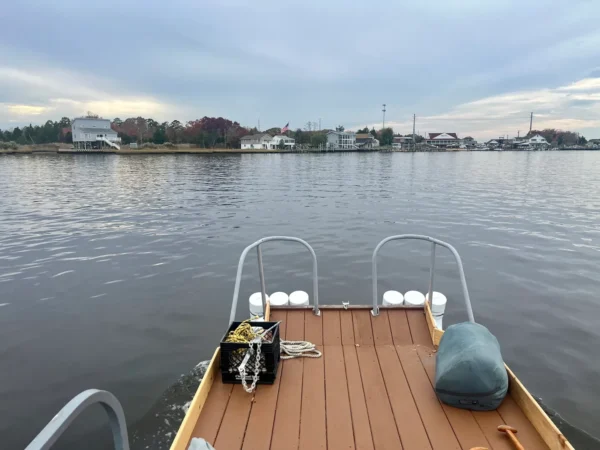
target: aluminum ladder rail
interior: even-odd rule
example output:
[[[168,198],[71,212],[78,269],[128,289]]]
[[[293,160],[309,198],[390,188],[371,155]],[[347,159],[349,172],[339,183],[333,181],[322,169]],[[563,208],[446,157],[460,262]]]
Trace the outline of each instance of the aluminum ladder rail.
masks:
[[[470,322],[475,322],[462,262],[460,256],[455,248],[451,245],[445,242],[428,236],[422,235],[405,234],[387,237],[378,244],[373,252],[372,261],[373,302],[373,308],[371,312],[373,316],[379,315],[378,296],[377,255],[382,246],[391,241],[396,240],[420,240],[432,243],[431,251],[430,274],[430,280],[428,294],[429,302],[433,299],[434,281],[435,253],[437,244],[450,250],[458,266],[460,279],[468,316]]]
[[[125,416],[121,404],[114,395],[107,391],[93,389],[89,389],[79,394],[69,401],[58,413],[30,443],[25,450],[49,450],[59,438],[78,416],[91,405],[98,403],[102,405],[108,415],[109,421],[113,436],[114,446],[115,450],[129,450],[129,444]]]
[[[313,313],[318,316],[320,315],[318,304],[318,274],[317,257],[312,247],[305,241],[299,238],[284,236],[271,236],[260,239],[244,249],[239,260],[235,284],[229,324],[233,323],[235,320],[240,286],[244,262],[248,253],[255,248],[257,249],[257,254],[261,287],[261,293],[264,312],[266,309],[266,290],[263,266],[262,257],[261,245],[267,242],[276,241],[288,241],[297,242],[305,246],[311,254],[313,262]]]

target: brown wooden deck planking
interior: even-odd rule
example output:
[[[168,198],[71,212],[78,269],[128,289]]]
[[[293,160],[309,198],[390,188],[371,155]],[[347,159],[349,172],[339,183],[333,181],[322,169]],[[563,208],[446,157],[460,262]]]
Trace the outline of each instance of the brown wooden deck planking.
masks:
[[[328,448],[333,450],[342,449],[355,449],[351,410],[343,349],[341,345],[341,334],[335,332],[336,327],[341,333],[340,315],[338,311],[322,311],[324,352],[325,380],[325,390],[327,430],[327,440]],[[330,326],[333,330],[325,331],[325,326]]]
[[[387,310],[393,341],[395,345],[412,345],[413,343],[409,326],[407,315],[405,310]]]
[[[245,450],[266,450],[270,448],[272,434],[275,414],[278,399],[280,383],[283,371],[283,364],[280,364],[274,385],[259,385],[255,394],[255,401],[252,407],[242,448]],[[283,321],[280,325],[280,338],[285,339],[285,330],[287,318],[287,311],[273,310],[270,319],[272,321]]]
[[[399,357],[420,415],[424,423],[433,449],[459,449],[461,448],[452,427],[447,418],[431,386],[428,378],[417,353],[417,349],[403,346],[395,346],[396,350]],[[415,334],[411,323],[411,330],[414,338]]]
[[[303,368],[304,362],[302,358],[283,361],[283,372],[281,377],[279,394],[271,443],[271,449],[276,450],[297,449],[299,442],[303,379]],[[286,340],[304,340],[304,310],[288,311],[286,329]]]
[[[323,337],[325,345],[341,345],[341,338],[340,315],[340,311],[330,310],[324,310],[320,313],[322,314],[323,328]]]
[[[425,316],[423,310],[406,310],[407,317],[412,338],[414,344],[422,345],[433,348],[433,344],[429,332]]]
[[[326,414],[325,400],[326,396],[325,387],[325,380],[324,357],[319,358],[303,358],[303,378],[300,427],[299,449],[313,450],[322,449],[327,449]],[[320,317],[314,315],[311,310],[305,310],[304,315],[304,339],[316,345],[319,350],[323,352],[323,344],[322,321]]]
[[[272,320],[283,320],[280,330],[282,339],[298,340],[306,339],[318,345],[323,342],[324,358],[283,361],[276,384],[258,386],[254,405],[249,395],[239,386],[221,384],[220,379],[215,381],[193,435],[203,437],[220,448],[265,449],[295,448],[364,449],[381,448],[469,448],[482,445],[494,450],[507,450],[511,448],[508,439],[496,430],[497,425],[505,421],[519,430],[519,438],[527,450],[547,448],[539,435],[512,398],[508,396],[498,412],[471,412],[450,407],[438,401],[433,388],[435,365],[431,352],[431,342],[425,319],[420,311],[385,310],[377,317],[372,317],[368,310],[339,311],[323,310],[322,318],[314,316],[310,310],[274,310]],[[296,370],[284,374],[284,368],[295,366]]]
[[[371,313],[367,310],[352,310],[352,314],[354,329],[354,335],[355,343],[361,345],[373,345],[374,341],[371,320]]]
[[[214,447],[225,449],[241,448],[243,442],[252,404],[252,399],[253,395],[247,393],[241,385],[234,385],[232,392],[215,441]]]
[[[363,387],[363,382],[358,361],[357,352],[357,348],[354,344],[343,346],[344,359],[348,388],[348,393],[350,400],[355,445],[357,450],[369,450],[374,449],[374,445],[371,427],[371,419],[368,413],[366,401],[366,396]]]
[[[352,314],[354,325],[355,337],[357,345],[356,349],[371,428],[374,446],[378,449],[403,449],[391,407],[389,398],[383,378],[374,344],[374,340],[371,321],[371,313],[367,310],[354,310]],[[381,319],[380,323],[385,323],[389,329],[388,322]]]
[[[377,355],[394,415],[395,422],[399,432],[401,441],[405,450],[432,449],[428,437],[428,436],[414,400],[412,394],[401,365],[393,345],[376,346]]]
[[[476,447],[486,447],[495,449],[488,440],[476,420],[471,411],[451,407],[440,402],[441,405],[449,421],[460,444],[463,449],[470,449]],[[432,349],[421,347],[417,350],[418,355],[430,381],[431,388],[432,390],[435,382],[435,354]],[[496,424],[501,425],[501,421]]]
[[[220,379],[220,372],[213,384],[201,414],[192,433],[192,437],[201,437],[214,446],[217,435],[231,395],[232,389],[234,385],[230,384],[223,384]]]
[[[538,432],[534,429],[532,424],[511,396],[507,396],[503,402],[497,410],[507,424],[518,430],[517,437],[523,446],[528,450],[547,449],[548,447],[542,439]]]

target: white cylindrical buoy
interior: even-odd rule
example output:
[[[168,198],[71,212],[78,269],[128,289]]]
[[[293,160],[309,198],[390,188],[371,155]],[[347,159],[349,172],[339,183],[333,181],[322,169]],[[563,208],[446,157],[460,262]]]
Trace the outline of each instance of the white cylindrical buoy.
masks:
[[[399,306],[403,304],[404,303],[404,299],[403,295],[399,292],[394,290],[389,290],[391,291],[386,291],[383,295],[383,299],[382,304],[385,306]]]
[[[409,291],[405,293],[404,298],[404,304],[408,306],[423,306],[425,301],[425,297],[421,292],[415,291]]]
[[[445,308],[447,303],[447,299],[445,295],[439,292],[434,291],[432,296],[432,300],[430,304],[431,311],[436,323],[436,325],[439,329],[443,329],[442,325]],[[429,301],[429,292],[426,297]]]
[[[272,294],[271,294],[269,298],[271,306],[287,306],[289,302],[289,298],[287,294],[283,292],[276,292]]]
[[[307,292],[303,291],[293,291],[289,296],[289,304],[292,306],[300,306],[309,305],[309,296]]]
[[[263,316],[263,312],[262,293],[260,292],[256,292],[251,295],[249,299],[250,313],[254,316]],[[267,294],[266,298],[269,299],[269,297]]]

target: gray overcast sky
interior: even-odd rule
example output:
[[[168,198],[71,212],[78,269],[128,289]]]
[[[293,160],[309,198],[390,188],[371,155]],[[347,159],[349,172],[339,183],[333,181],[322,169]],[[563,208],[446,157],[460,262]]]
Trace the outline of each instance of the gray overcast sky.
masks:
[[[223,116],[252,127],[260,120],[263,129],[274,126],[304,127],[307,121],[321,121],[324,128],[342,124],[351,129],[381,124],[381,103],[387,103],[387,122],[404,135],[412,131],[412,114],[416,112],[418,132],[456,132],[481,139],[528,131],[530,110],[535,112],[534,128],[553,127],[582,132],[588,137],[600,137],[600,1],[524,0],[433,0],[410,3],[396,0],[363,2],[303,0],[299,1],[175,0],[158,2],[151,0],[55,1],[7,0],[0,10],[0,128],[77,116],[89,110],[109,118],[143,115],[160,121],[176,119],[185,121],[206,116]]]

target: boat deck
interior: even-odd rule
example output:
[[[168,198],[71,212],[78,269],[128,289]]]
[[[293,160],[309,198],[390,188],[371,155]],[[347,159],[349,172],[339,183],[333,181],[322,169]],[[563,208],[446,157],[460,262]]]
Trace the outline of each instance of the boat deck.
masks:
[[[283,339],[312,341],[324,353],[320,359],[305,358],[282,361],[274,385],[259,385],[254,395],[246,393],[240,385],[223,384],[217,372],[191,437],[203,437],[218,450],[241,449],[253,450],[268,449],[470,449],[477,446],[495,450],[512,450],[508,437],[496,430],[498,425],[507,424],[519,430],[517,436],[526,450],[549,448],[510,394],[497,411],[475,412],[453,408],[439,402],[433,389],[435,370],[435,351],[423,310],[383,309],[378,317],[372,317],[368,309],[336,310],[323,308],[320,317],[313,315],[311,310],[272,309],[271,320],[282,321],[280,330]]]

